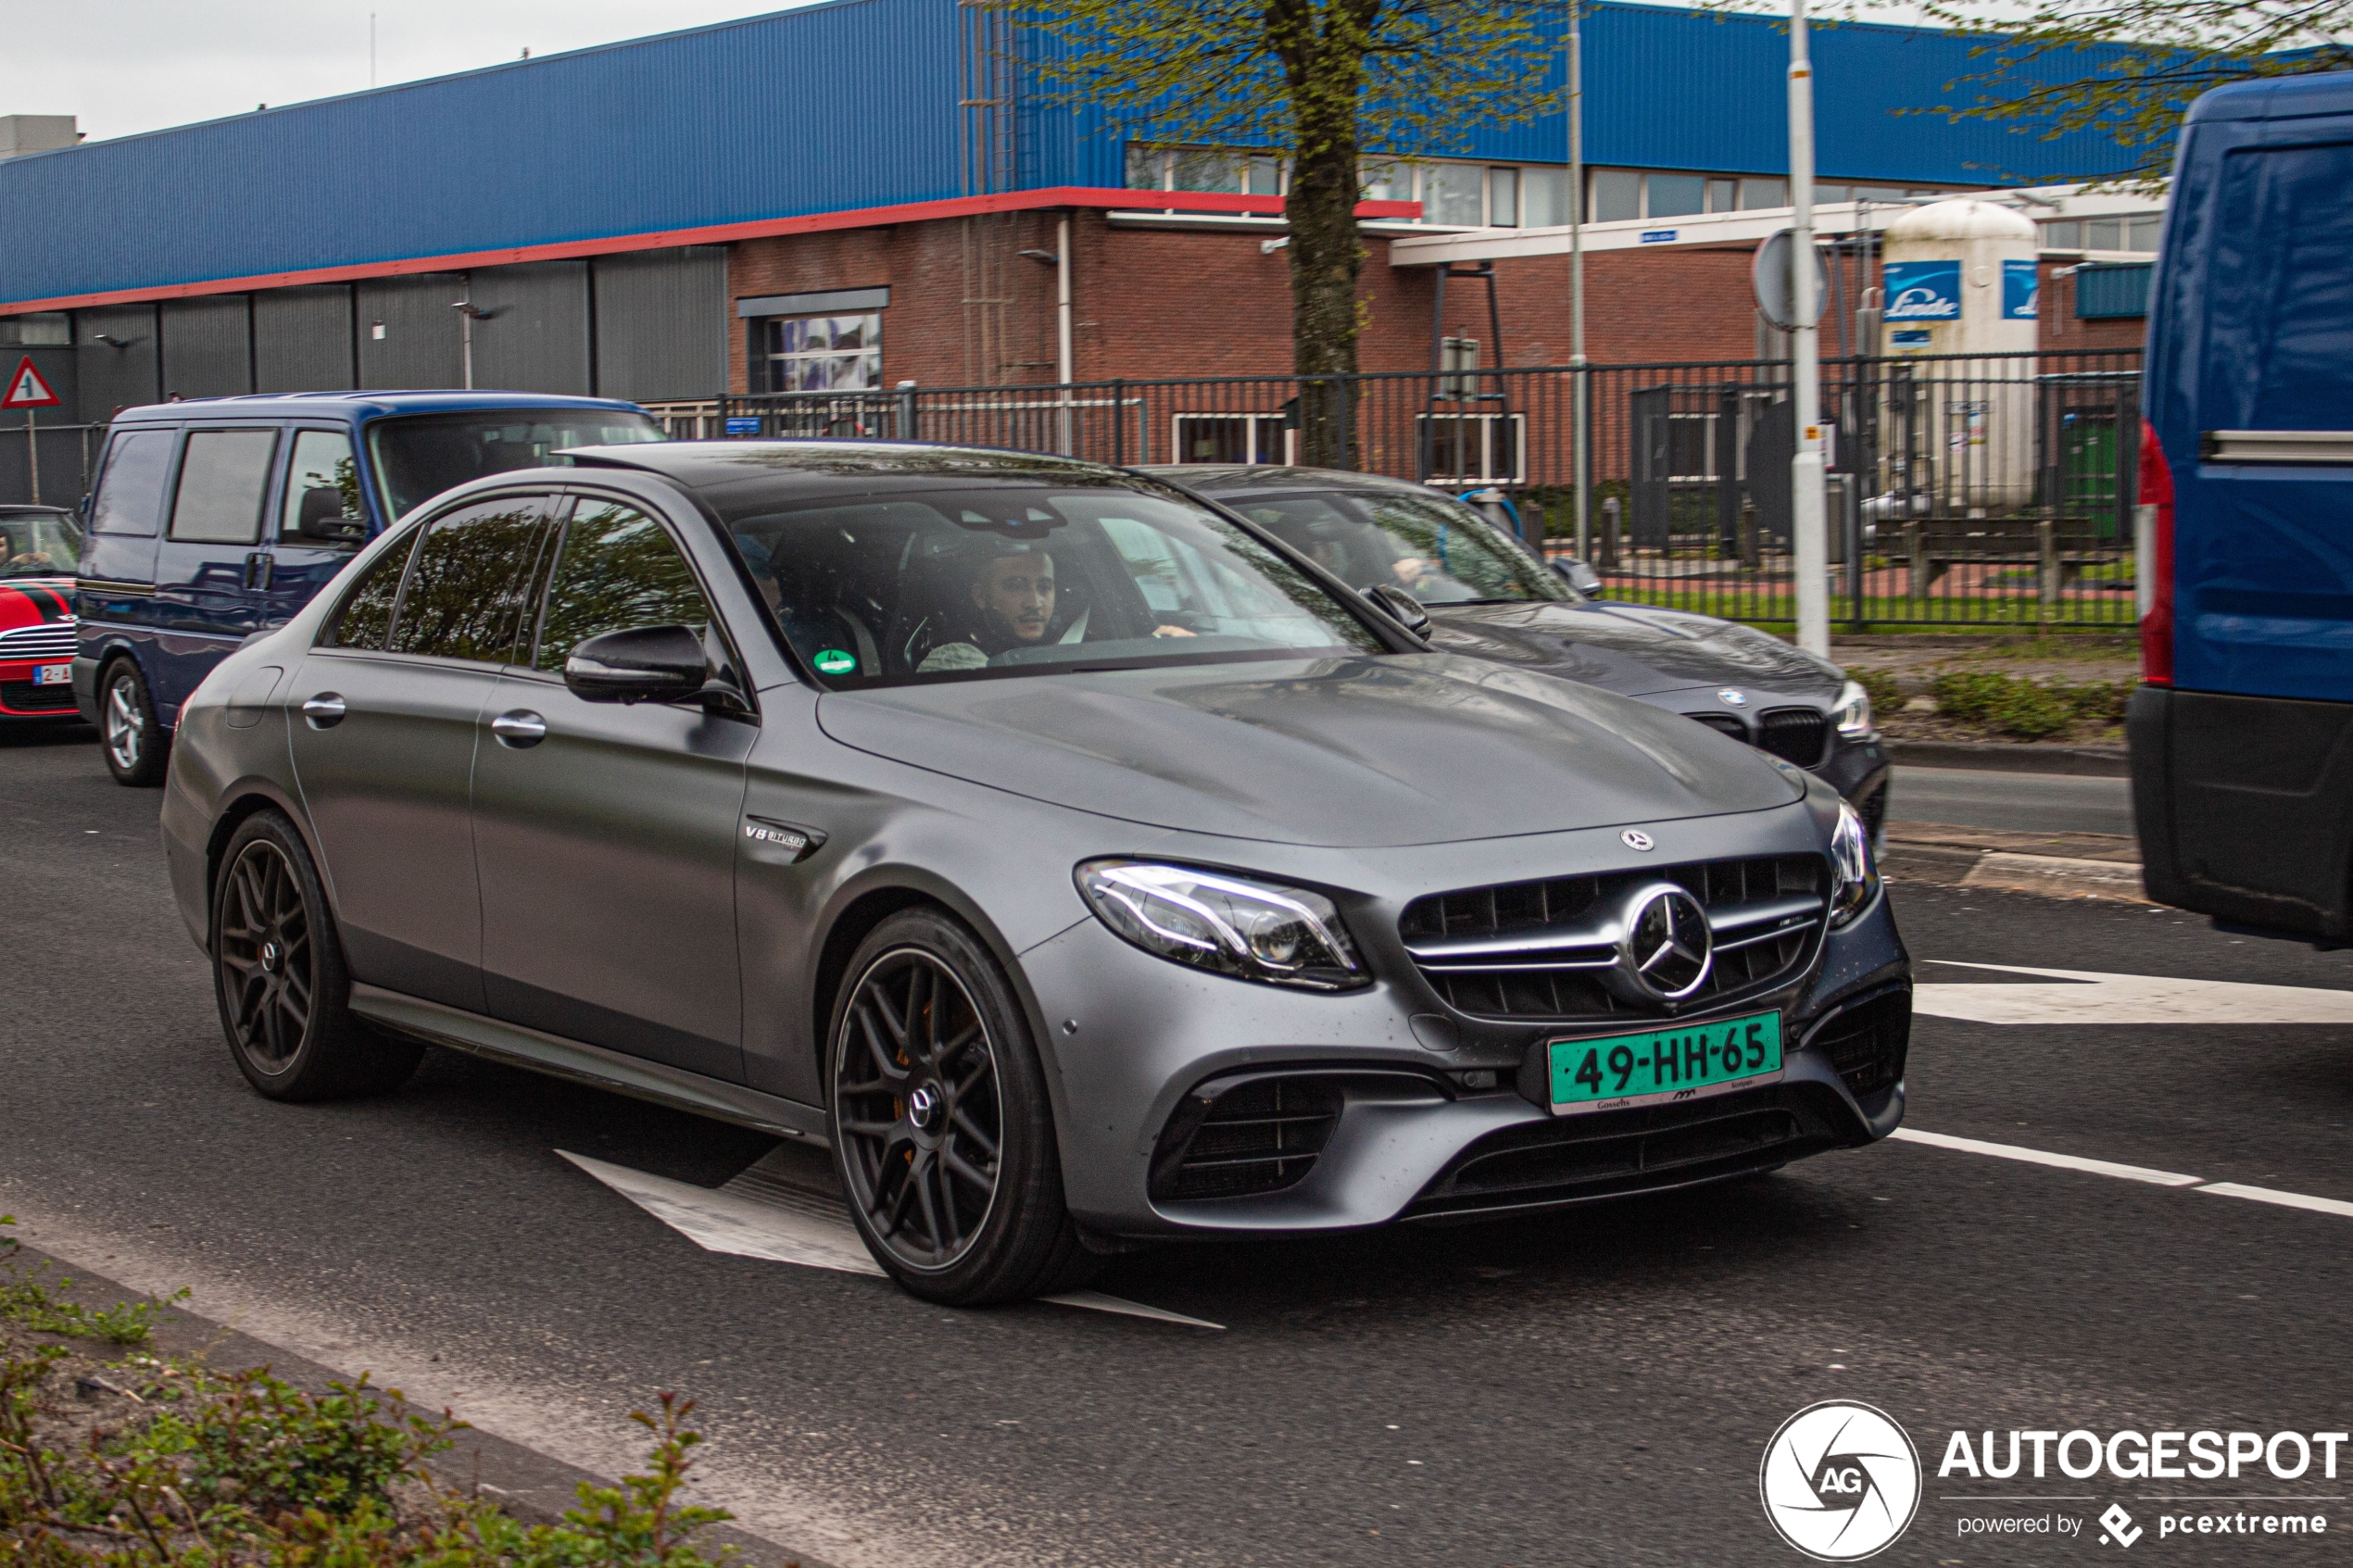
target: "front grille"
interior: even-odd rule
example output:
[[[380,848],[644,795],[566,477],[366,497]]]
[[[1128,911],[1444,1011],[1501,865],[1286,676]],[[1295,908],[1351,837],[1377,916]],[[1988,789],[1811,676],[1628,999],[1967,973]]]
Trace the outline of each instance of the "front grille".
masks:
[[[1793,855],[1689,863],[1466,890],[1426,897],[1408,905],[1400,921],[1400,933],[1422,974],[1447,1003],[1464,1013],[1498,1018],[1568,1020],[1665,1014],[1664,1004],[1632,1001],[1612,990],[1604,976],[1617,963],[1616,920],[1626,896],[1641,885],[1666,880],[1690,890],[1707,913],[1716,949],[1708,976],[1698,991],[1677,1005],[1682,1012],[1720,1005],[1793,977],[1811,957],[1826,916],[1829,867],[1819,855]]]
[[[1806,708],[1785,708],[1768,710],[1760,716],[1760,748],[1801,767],[1813,768],[1822,761],[1830,733],[1829,721],[1820,710]]]
[[[73,657],[77,647],[76,622],[67,621],[22,627],[0,633],[0,660],[64,660]]]
[[[1884,1091],[1902,1080],[1906,1060],[1912,996],[1904,988],[1846,1009],[1821,1026],[1806,1044],[1825,1055],[1858,1101]]]
[[[37,685],[28,682],[0,682],[0,707],[20,712],[73,711],[76,705],[72,687],[69,684]]]
[[[1769,1167],[1835,1145],[1840,1136],[1816,1103],[1826,1092],[1790,1085],[1770,1085],[1693,1101],[1573,1116],[1505,1128],[1477,1140],[1454,1158],[1409,1206],[1405,1218],[1427,1218],[1539,1203],[1568,1201],[1677,1185]]]
[[[1333,1131],[1344,1099],[1340,1085],[1328,1078],[1294,1075],[1214,1082],[1193,1090],[1172,1116],[1154,1155],[1150,1187],[1154,1199],[1185,1200],[1243,1197],[1276,1192],[1295,1185],[1311,1171]]]
[[[1718,712],[1687,713],[1685,717],[1743,744],[1748,744],[1750,739],[1746,726],[1738,719],[1729,714]]]

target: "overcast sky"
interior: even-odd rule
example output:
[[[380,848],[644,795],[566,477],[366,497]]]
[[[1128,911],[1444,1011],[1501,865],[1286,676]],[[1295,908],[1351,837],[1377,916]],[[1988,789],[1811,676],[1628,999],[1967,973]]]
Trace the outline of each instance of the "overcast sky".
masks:
[[[91,141],[123,135],[366,89],[370,82],[370,18],[376,18],[376,85],[387,85],[514,60],[527,46],[535,56],[785,9],[786,0],[10,0],[0,6],[0,114],[73,114]]]

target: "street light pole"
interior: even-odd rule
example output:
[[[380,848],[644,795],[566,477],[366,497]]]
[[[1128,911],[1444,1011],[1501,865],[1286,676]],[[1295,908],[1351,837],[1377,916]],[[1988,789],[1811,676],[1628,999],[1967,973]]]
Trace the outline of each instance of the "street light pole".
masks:
[[[1580,16],[1582,0],[1570,0],[1567,53],[1568,123],[1570,177],[1573,406],[1573,432],[1576,554],[1579,560],[1591,561],[1590,468],[1588,397],[1590,376],[1586,369],[1585,314],[1585,285],[1581,237],[1584,194],[1581,122],[1581,46]]]
[[[1797,442],[1792,463],[1793,522],[1798,647],[1825,659],[1830,653],[1824,470],[1819,414],[1818,311],[1812,207],[1815,168],[1812,76],[1808,56],[1806,0],[1792,0],[1791,50],[1788,72],[1788,113],[1793,221],[1791,252],[1794,420]]]

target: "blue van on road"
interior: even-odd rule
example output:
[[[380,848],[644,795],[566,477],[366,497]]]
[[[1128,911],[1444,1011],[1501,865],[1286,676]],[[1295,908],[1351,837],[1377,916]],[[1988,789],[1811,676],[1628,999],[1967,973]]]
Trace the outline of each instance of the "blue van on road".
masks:
[[[103,754],[117,781],[134,786],[160,784],[179,709],[212,668],[246,637],[286,622],[365,543],[415,506],[458,483],[490,473],[545,466],[562,448],[663,439],[660,427],[635,405],[610,400],[513,393],[417,392],[275,395],[185,401],[127,409],[112,420],[94,490],[85,506],[87,532],[77,583],[79,638],[71,673],[77,708],[101,730]]]
[[[2334,945],[2353,943],[2353,72],[2239,83],[2203,95],[2190,109],[2180,146],[2149,317],[2140,493],[2145,544],[2144,677],[2128,713],[2134,806],[2150,897],[2230,923]]]

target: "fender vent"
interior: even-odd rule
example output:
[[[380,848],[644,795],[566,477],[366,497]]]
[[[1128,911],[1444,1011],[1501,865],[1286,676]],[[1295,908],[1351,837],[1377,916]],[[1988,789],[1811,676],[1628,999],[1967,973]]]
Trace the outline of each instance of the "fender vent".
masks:
[[[1189,1200],[1255,1196],[1294,1185],[1311,1171],[1330,1136],[1342,1106],[1342,1092],[1336,1082],[1309,1076],[1279,1076],[1205,1084],[1186,1097],[1164,1131],[1152,1162],[1151,1192],[1154,1199]]]

